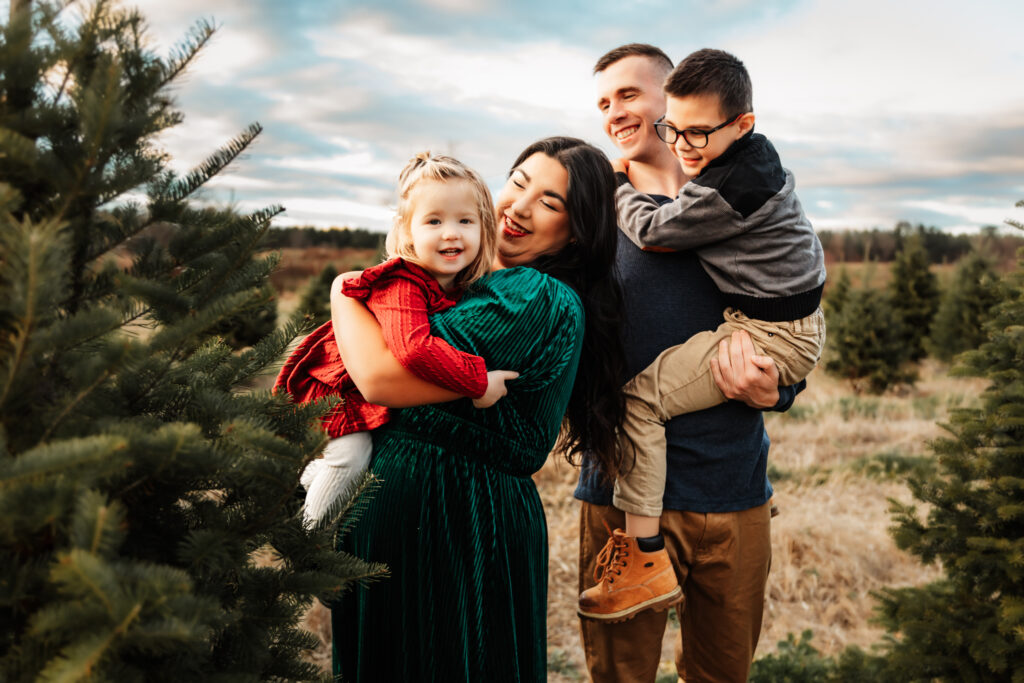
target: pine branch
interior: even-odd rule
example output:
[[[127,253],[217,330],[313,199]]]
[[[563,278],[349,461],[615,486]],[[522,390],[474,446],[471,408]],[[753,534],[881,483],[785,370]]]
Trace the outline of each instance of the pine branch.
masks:
[[[9,128],[0,127],[0,160],[9,160],[29,167],[38,160],[38,152],[35,141]]]
[[[62,477],[78,476],[81,483],[102,476],[123,466],[119,459],[111,457],[115,454],[123,453],[129,442],[121,435],[98,435],[43,443],[19,455],[10,461],[0,461],[0,490],[11,492],[20,487],[33,486]]]
[[[245,218],[242,224],[243,228],[250,227],[258,229],[243,248],[238,250],[234,263],[222,270],[222,275],[208,284],[207,289],[208,295],[200,300],[200,304],[204,304],[214,295],[225,287],[227,278],[238,270],[252,262],[251,256],[253,251],[268,229],[272,218],[285,210],[280,206],[273,206],[255,213]]]
[[[216,385],[226,388],[236,385],[245,378],[256,375],[280,360],[284,352],[297,337],[309,333],[313,328],[313,322],[300,312],[297,312],[281,327],[262,339],[254,346],[237,357],[235,363],[222,365],[220,370],[216,371],[213,378]]]
[[[54,313],[62,288],[61,277],[53,274],[66,272],[67,244],[61,233],[63,224],[57,221],[48,221],[41,224],[33,224],[27,218],[18,223],[8,214],[0,218],[8,226],[0,232],[0,254],[6,270],[3,281],[9,285],[6,313],[10,316],[9,325],[13,332],[9,337],[10,350],[0,357],[0,370],[5,374],[0,392],[0,410],[5,406],[17,381],[25,370],[33,332],[45,315]]]
[[[39,441],[46,441],[63,421],[74,409],[78,405],[116,372],[121,361],[127,357],[130,349],[129,345],[123,345],[122,348],[124,352],[115,362],[101,372],[97,374],[93,381],[84,387],[69,401],[63,407],[58,414],[54,417]]]
[[[194,24],[187,38],[176,46],[166,62],[162,65],[163,77],[155,90],[161,90],[183,73],[194,60],[198,54],[208,43],[218,28],[204,19]]]
[[[262,131],[262,127],[257,123],[253,123],[242,133],[224,146],[181,179],[172,184],[159,199],[164,202],[179,202],[185,199],[243,153]]]

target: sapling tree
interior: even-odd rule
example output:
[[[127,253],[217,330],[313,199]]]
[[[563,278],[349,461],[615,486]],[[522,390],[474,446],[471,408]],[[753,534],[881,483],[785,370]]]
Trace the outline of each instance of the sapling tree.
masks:
[[[1018,252],[1018,267],[1009,277],[1005,297],[986,326],[987,339],[980,347],[961,356],[959,371],[987,378],[991,382],[981,397],[981,406],[955,411],[948,426],[950,436],[932,444],[940,465],[935,474],[908,482],[915,498],[928,506],[925,519],[920,518],[914,506],[894,503],[896,543],[928,563],[938,561],[943,568],[944,578],[922,587],[885,590],[882,597],[879,615],[889,632],[888,666],[898,680],[1024,681],[1024,524],[1024,252]]]
[[[195,204],[193,194],[251,144],[261,130],[255,123],[188,174],[172,173],[155,137],[183,120],[168,93],[214,32],[202,21],[169,57],[148,50],[141,14],[98,0],[92,4],[20,3],[0,32],[0,567],[0,681],[96,681],[294,680],[319,678],[319,670],[301,658],[314,639],[296,626],[312,596],[335,596],[353,581],[380,575],[382,568],[334,551],[334,538],[351,507],[315,530],[302,528],[297,475],[325,442],[314,418],[327,406],[293,406],[283,397],[244,388],[276,362],[300,329],[296,321],[255,341],[245,352],[232,351],[215,332],[222,322],[265,304],[264,285],[276,259],[252,256],[278,207],[247,214]]]

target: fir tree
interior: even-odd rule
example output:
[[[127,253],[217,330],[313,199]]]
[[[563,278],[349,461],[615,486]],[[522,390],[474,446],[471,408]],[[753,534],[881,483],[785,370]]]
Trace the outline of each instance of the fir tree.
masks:
[[[972,252],[958,263],[949,287],[944,294],[931,327],[928,347],[931,354],[942,360],[947,361],[960,352],[978,347],[985,339],[984,326],[1002,296],[998,276],[989,261],[980,252]]]
[[[902,338],[907,347],[910,359],[915,361],[925,357],[924,342],[938,305],[939,294],[936,276],[930,271],[928,255],[924,247],[920,232],[903,237],[900,233],[901,243],[892,266],[893,279],[890,284],[890,290],[892,306],[897,316],[902,322]]]
[[[252,346],[273,332],[277,326],[278,313],[276,301],[276,293],[269,282],[264,285],[255,301],[255,305],[249,306],[244,313],[230,317],[218,324],[213,329],[225,342],[234,349],[241,349]]]
[[[338,273],[337,269],[329,263],[318,276],[311,278],[303,294],[298,309],[312,319],[314,324],[319,325],[331,318],[330,297],[330,288]]]
[[[255,124],[187,175],[174,175],[153,140],[158,133],[182,121],[167,93],[214,31],[202,22],[169,58],[161,58],[146,50],[143,18],[99,0],[87,8],[40,3],[15,12],[0,34],[0,566],[0,681],[208,681],[319,678],[319,670],[299,657],[315,640],[296,626],[313,595],[334,596],[353,580],[378,575],[382,569],[333,551],[338,522],[307,532],[299,519],[298,473],[325,442],[314,418],[323,406],[294,407],[281,396],[242,389],[277,360],[299,330],[296,322],[236,354],[213,333],[219,323],[262,304],[261,293],[275,259],[252,257],[276,207],[249,215],[189,205],[190,196],[248,147],[260,130]],[[127,193],[142,191],[145,202],[129,202]]]
[[[897,316],[886,293],[880,290],[864,288],[848,291],[839,312],[830,317],[827,334],[828,353],[825,368],[828,372],[850,380],[855,390],[860,391],[865,389],[878,394],[892,385],[915,380],[915,374],[905,366],[909,358],[903,330],[903,323]]]
[[[962,371],[986,377],[992,382],[983,395],[981,408],[956,411],[948,428],[951,435],[932,444],[941,466],[934,476],[909,481],[914,497],[930,506],[925,522],[919,519],[913,506],[893,503],[897,523],[893,532],[898,545],[929,563],[938,560],[944,569],[944,579],[923,587],[884,590],[879,614],[889,633],[889,667],[903,680],[1024,681],[1024,533],[1024,252],[1019,253],[1018,269],[1011,275],[1007,296],[987,326],[988,340],[978,349],[962,356]]]
[[[836,321],[850,295],[851,285],[849,274],[846,268],[841,267],[838,278],[834,284],[830,283],[827,288],[827,292],[824,298],[824,309],[826,316],[828,326],[831,327]]]

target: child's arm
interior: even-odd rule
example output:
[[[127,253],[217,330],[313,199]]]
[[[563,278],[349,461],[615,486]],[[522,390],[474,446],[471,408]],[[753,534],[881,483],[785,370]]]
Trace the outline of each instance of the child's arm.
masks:
[[[647,195],[635,189],[624,174],[617,174],[620,184],[616,192],[616,205],[620,229],[640,248],[651,251],[683,251],[718,242],[742,233],[749,229],[749,224],[715,191],[692,182],[686,183],[672,202],[661,205]]]
[[[404,368],[388,349],[378,322],[371,312],[360,302],[341,293],[342,280],[353,277],[353,272],[336,277],[331,290],[332,322],[339,352],[349,374],[356,386],[367,401],[393,408],[402,408],[451,401],[462,397],[462,395],[421,379]]]
[[[497,370],[487,372],[487,389],[481,397],[473,399],[473,404],[475,408],[482,409],[488,408],[495,404],[498,400],[507,394],[506,381],[517,378],[519,373],[512,371]]]
[[[403,279],[396,278],[375,289],[366,303],[380,323],[386,345],[401,365],[420,378],[465,396],[476,399],[481,398],[488,387],[488,374],[484,359],[479,356],[460,351],[442,339],[431,334],[427,310],[427,295],[417,286]]]

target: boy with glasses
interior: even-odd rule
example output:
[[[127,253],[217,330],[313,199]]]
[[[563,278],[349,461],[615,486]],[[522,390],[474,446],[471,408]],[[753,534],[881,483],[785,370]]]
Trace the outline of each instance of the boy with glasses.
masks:
[[[665,422],[676,416],[710,408],[727,400],[716,383],[714,363],[722,345],[737,329],[748,332],[761,352],[758,364],[778,366],[780,385],[792,385],[802,381],[818,362],[824,340],[824,318],[819,306],[825,275],[822,247],[794,192],[794,178],[782,166],[773,145],[762,135],[755,134],[750,78],[741,61],[724,51],[704,49],[687,56],[668,76],[663,87],[667,96],[666,113],[653,127],[675,155],[688,181],[672,202],[663,204],[634,188],[628,179],[628,162],[616,162],[620,185],[616,194],[620,229],[639,247],[648,251],[695,251],[726,302],[725,321],[716,330],[701,333],[661,353],[652,364],[626,384],[627,414],[624,429],[636,455],[634,466],[617,477],[613,501],[625,514],[625,531],[616,530],[608,544],[601,580],[580,595],[579,613],[586,618],[613,622],[631,618],[644,609],[661,608],[681,597],[675,575],[656,559],[665,551],[660,522],[666,477]]]

